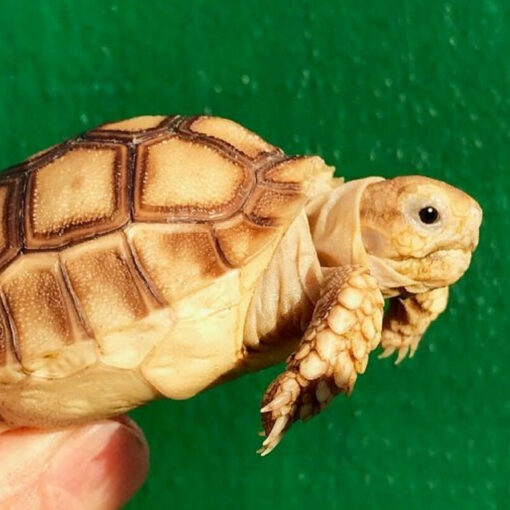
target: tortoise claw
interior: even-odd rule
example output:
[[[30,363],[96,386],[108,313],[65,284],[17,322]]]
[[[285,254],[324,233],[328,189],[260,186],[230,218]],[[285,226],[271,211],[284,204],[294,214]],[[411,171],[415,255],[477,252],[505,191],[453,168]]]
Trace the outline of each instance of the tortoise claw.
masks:
[[[283,407],[292,403],[292,396],[289,392],[285,391],[280,394],[276,397],[270,402],[268,404],[261,408],[261,413],[270,412]]]
[[[378,359],[382,359],[390,357],[390,356],[395,352],[396,348],[392,346],[388,347],[387,346],[381,354],[379,354]]]
[[[394,363],[396,365],[400,364],[406,356],[407,355],[409,350],[409,345],[407,344],[405,344],[399,348],[397,357]]]
[[[281,416],[277,418],[269,434],[262,444],[262,448],[257,451],[261,456],[265,456],[271,452],[279,443],[283,435],[282,433],[286,426],[288,421],[288,416]]]

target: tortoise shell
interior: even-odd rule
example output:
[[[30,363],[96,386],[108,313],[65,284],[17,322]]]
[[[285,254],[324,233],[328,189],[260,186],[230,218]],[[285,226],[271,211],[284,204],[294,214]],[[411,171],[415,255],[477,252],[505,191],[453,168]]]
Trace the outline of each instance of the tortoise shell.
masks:
[[[105,366],[123,370],[141,366],[162,336],[154,328],[154,317],[167,312],[168,321],[197,320],[193,305],[212,311],[228,305],[220,297],[230,292],[231,280],[193,301],[187,300],[223,277],[249,267],[241,280],[241,295],[250,293],[286,229],[302,208],[309,182],[326,167],[318,157],[291,157],[231,120],[213,117],[145,116],[103,125],[34,156],[1,174],[0,184],[0,383],[11,384],[29,378],[54,380],[72,376],[90,366]],[[178,305],[184,300],[188,308]]]

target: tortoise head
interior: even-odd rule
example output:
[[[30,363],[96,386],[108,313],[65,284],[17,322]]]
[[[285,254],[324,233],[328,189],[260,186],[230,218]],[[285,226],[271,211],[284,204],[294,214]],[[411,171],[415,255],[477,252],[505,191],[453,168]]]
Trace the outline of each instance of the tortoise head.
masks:
[[[368,254],[383,260],[400,274],[417,282],[425,288],[432,288],[450,285],[459,279],[468,268],[472,253],[478,244],[479,230],[482,218],[482,210],[476,201],[464,192],[443,182],[421,176],[406,176],[376,182],[368,185],[363,193],[360,206],[360,219],[363,243]]]

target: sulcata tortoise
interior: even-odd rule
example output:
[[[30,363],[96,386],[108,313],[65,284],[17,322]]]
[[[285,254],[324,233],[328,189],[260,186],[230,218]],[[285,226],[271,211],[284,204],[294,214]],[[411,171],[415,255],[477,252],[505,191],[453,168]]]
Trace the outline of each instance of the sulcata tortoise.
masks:
[[[366,370],[369,353],[381,344],[383,357],[398,353],[397,362],[414,353],[428,325],[446,308],[449,287],[466,271],[477,242],[482,213],[476,201],[458,189],[427,177],[366,178],[345,183],[317,156],[290,157],[235,122],[217,117],[144,116],[104,125],[40,153],[0,175],[0,414],[4,429],[21,426],[55,427],[115,416],[156,398],[183,399],[242,374],[287,360],[285,371],[270,385],[263,399],[262,416],[266,437],[260,453],[270,453],[294,420],[309,418],[325,407],[337,393],[351,393],[357,377]],[[384,298],[389,298],[388,311],[383,319]]]

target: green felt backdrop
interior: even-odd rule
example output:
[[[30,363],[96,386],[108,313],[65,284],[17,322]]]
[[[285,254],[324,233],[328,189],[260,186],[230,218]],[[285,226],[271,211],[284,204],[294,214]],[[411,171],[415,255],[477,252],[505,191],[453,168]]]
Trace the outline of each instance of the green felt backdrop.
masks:
[[[509,389],[510,333],[508,286],[510,159],[510,6],[508,0],[221,1],[201,0],[175,1],[31,1],[3,0],[0,5],[0,164],[3,168],[42,148],[102,122],[146,113],[210,113],[234,118],[291,153],[319,153],[348,178],[417,172],[447,180],[473,194],[483,205],[485,216],[480,246],[468,275],[453,289],[449,311],[434,324],[415,357],[396,368],[390,361],[373,359],[351,398],[337,398],[327,411],[309,423],[296,425],[273,454],[263,460],[254,454],[259,442],[259,398],[279,367],[244,378],[184,402],[158,402],[132,413],[146,432],[153,453],[150,478],[128,509],[353,509],[510,509]]]

